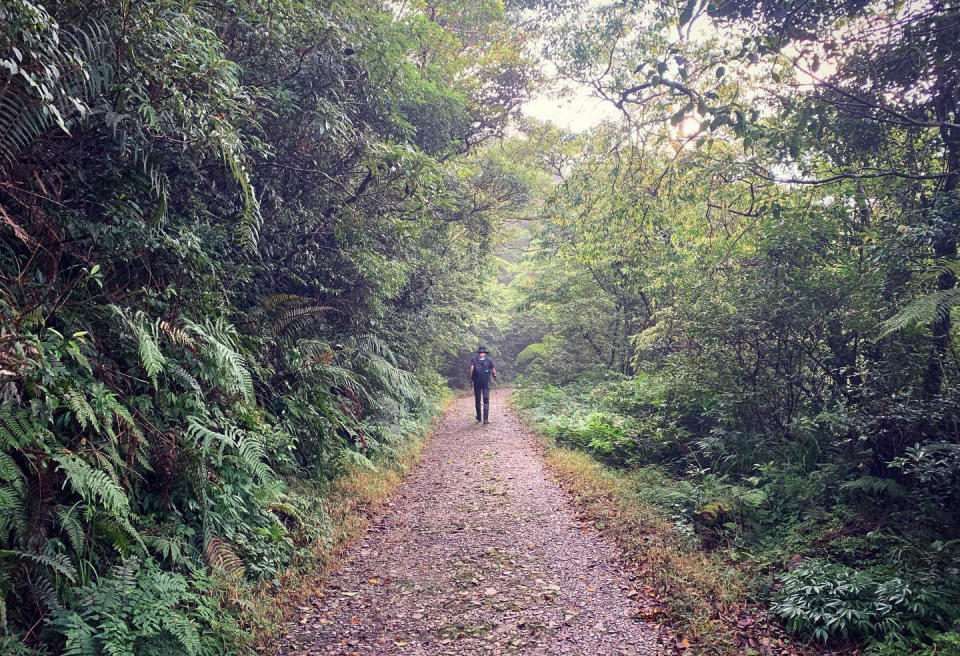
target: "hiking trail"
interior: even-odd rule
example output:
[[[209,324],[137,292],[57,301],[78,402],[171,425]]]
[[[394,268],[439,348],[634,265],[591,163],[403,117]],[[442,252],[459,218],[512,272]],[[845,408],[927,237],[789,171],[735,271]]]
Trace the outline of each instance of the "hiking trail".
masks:
[[[658,627],[640,618],[647,601],[643,593],[632,589],[628,573],[617,562],[617,548],[575,517],[575,506],[553,480],[538,452],[536,439],[526,431],[506,402],[509,390],[498,389],[491,392],[491,424],[482,427],[474,420],[473,396],[455,399],[425,448],[422,457],[382,509],[369,531],[350,545],[339,568],[286,630],[277,653],[292,656],[307,654],[373,654],[448,655],[491,654],[652,655],[658,653]]]

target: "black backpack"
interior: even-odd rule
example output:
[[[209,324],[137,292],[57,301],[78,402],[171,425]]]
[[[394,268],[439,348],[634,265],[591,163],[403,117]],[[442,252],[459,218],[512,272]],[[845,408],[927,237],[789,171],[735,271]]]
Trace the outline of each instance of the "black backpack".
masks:
[[[492,367],[492,360],[488,355],[482,363],[477,358],[474,362],[473,380],[482,384],[488,382],[490,378],[490,374]]]

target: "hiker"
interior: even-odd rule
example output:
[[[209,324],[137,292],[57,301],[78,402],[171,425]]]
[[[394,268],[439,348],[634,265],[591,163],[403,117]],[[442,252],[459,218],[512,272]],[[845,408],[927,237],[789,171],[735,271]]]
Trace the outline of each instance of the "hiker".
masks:
[[[489,410],[490,377],[498,378],[493,360],[489,357],[487,349],[481,346],[471,360],[470,375],[475,394],[476,416],[476,421],[481,423],[481,395],[483,402],[482,424],[488,424]]]

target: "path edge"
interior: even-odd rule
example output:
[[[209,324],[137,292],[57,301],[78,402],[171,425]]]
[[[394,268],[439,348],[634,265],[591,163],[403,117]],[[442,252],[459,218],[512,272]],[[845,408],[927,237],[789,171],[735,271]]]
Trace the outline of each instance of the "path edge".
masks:
[[[714,627],[705,627],[695,618],[683,612],[682,605],[670,599],[670,591],[664,591],[661,568],[675,566],[678,559],[688,560],[695,566],[718,567],[701,550],[683,551],[670,545],[649,547],[658,535],[665,536],[674,531],[658,509],[644,507],[629,498],[624,478],[586,452],[558,445],[552,437],[539,430],[529,415],[517,406],[513,393],[505,401],[533,440],[536,449],[551,477],[567,497],[579,520],[597,528],[598,532],[616,546],[617,560],[627,574],[636,593],[653,601],[653,608],[646,618],[659,633],[659,648],[669,653],[689,655],[742,656],[746,653],[762,654],[766,648],[772,654],[809,655],[834,653],[798,642],[787,634],[780,625],[767,618],[763,607],[750,607],[736,612],[722,606],[718,599],[705,596],[697,600],[713,612]],[[757,631],[756,640],[735,623],[745,614],[758,616],[759,620],[752,627]]]
[[[378,462],[375,470],[357,466],[348,468],[347,472],[333,481],[330,493],[322,503],[334,526],[330,542],[316,545],[307,561],[289,569],[278,578],[278,589],[261,591],[258,601],[267,605],[252,610],[250,615],[254,651],[259,654],[278,654],[282,636],[295,621],[299,613],[298,608],[308,603],[309,598],[323,591],[331,574],[339,568],[351,545],[364,536],[372,525],[374,519],[421,460],[425,447],[429,444],[452,405],[459,395],[456,390],[448,390],[438,403],[431,421],[422,432],[408,435],[404,447],[396,456]]]

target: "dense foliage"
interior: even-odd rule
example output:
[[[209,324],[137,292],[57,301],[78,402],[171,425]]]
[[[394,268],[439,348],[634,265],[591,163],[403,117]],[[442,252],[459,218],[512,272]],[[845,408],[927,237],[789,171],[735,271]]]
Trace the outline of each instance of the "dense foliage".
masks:
[[[611,2],[288,0],[50,1],[6,0],[0,4],[0,586],[0,647],[7,653],[237,653],[249,642],[252,586],[269,587],[331,537],[322,497],[339,474],[389,456],[428,422],[447,380],[461,386],[465,367],[449,357],[488,341],[504,374],[522,372],[520,402],[552,436],[633,473],[638,496],[661,508],[683,540],[741,564],[787,629],[812,640],[864,642],[878,653],[958,650],[960,641],[960,443],[955,320],[960,224],[960,6],[937,0]],[[525,55],[538,42],[560,78],[590,89],[621,115],[581,135],[515,117],[540,74]]]
[[[244,612],[252,582],[270,582],[330,537],[321,497],[338,472],[387,455],[428,421],[443,390],[437,370],[450,345],[462,344],[463,324],[475,303],[475,279],[486,275],[496,213],[508,202],[512,173],[476,147],[501,134],[534,80],[517,33],[499,2],[383,3],[367,0],[94,2],[4,0],[0,9],[0,652],[238,654],[249,637]]]
[[[566,77],[587,85],[618,108],[623,119],[578,135],[534,123],[526,132],[527,163],[555,181],[530,229],[534,247],[511,287],[519,314],[540,324],[515,362],[525,375],[519,400],[558,441],[586,449],[608,463],[637,469],[655,483],[650,498],[705,548],[751,563],[758,589],[790,630],[818,641],[856,639],[893,654],[957,648],[960,613],[960,484],[955,307],[960,197],[960,89],[956,46],[960,33],[960,10],[955,3],[880,2],[611,3],[555,23],[547,52]]]

